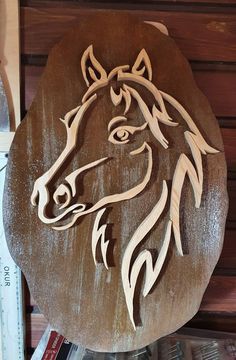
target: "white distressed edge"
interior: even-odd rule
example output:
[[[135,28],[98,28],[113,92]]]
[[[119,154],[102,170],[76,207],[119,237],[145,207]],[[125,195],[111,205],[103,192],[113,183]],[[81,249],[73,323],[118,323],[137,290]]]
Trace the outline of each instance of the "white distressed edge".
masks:
[[[5,152],[5,153],[9,151],[10,147],[14,137],[15,133],[16,132],[0,132],[0,152]]]

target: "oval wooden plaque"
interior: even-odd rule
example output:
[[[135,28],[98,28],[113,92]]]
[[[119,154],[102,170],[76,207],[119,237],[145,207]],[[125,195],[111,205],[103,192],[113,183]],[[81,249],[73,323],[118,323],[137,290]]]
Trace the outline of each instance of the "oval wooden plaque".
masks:
[[[221,136],[217,122],[206,99],[196,86],[189,65],[171,38],[157,29],[156,24],[134,16],[112,12],[108,16],[101,13],[80,22],[51,52],[34,101],[26,117],[18,128],[10,151],[4,199],[6,236],[12,256],[25,274],[30,289],[41,310],[53,327],[71,341],[96,351],[113,352],[128,351],[142,347],[179,328],[197,312],[204,292],[221,251],[227,210],[226,167]]]

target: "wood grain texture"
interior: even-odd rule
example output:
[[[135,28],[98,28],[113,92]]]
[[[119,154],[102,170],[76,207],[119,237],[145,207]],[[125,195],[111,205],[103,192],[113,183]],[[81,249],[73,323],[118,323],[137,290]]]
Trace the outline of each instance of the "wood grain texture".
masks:
[[[228,190],[229,198],[229,209],[227,218],[227,222],[233,226],[233,227],[235,226],[236,218],[236,181],[234,180],[228,180],[227,186]]]
[[[236,311],[235,296],[236,298],[236,279],[233,277],[217,276],[213,276],[205,293],[199,311],[186,325],[190,327],[203,328],[222,331],[235,331]],[[42,314],[36,313],[32,313],[27,316],[26,330],[27,328],[28,337],[27,345],[29,347],[36,347],[48,324],[48,322]]]
[[[186,329],[192,328],[196,329],[196,328],[216,331],[223,332],[229,332],[235,334],[236,313],[234,312],[208,312],[200,311],[190,322],[186,324]]]
[[[228,117],[224,118],[218,118],[219,124],[221,128],[233,129],[236,128],[236,118],[232,117]]]
[[[235,270],[236,268],[236,229],[226,229],[224,243],[223,249],[220,257],[218,262],[216,266],[216,269],[230,269]],[[29,307],[33,307],[31,308],[37,307],[37,303],[36,302],[30,293],[26,284],[25,291],[25,298],[26,306]],[[227,277],[224,277],[225,281],[227,281]],[[207,292],[207,296],[211,293],[209,292],[211,291]],[[221,292],[221,286],[218,291]],[[211,290],[213,287],[209,285]],[[210,284],[212,280],[213,279],[211,279]]]
[[[183,7],[187,11],[191,12],[195,8],[199,9],[203,12],[208,10],[209,7],[211,10],[213,5],[216,8],[220,7],[220,9],[225,8],[233,8],[236,4],[236,0],[149,0],[148,2],[144,0],[139,0],[135,2],[131,0],[127,1],[111,0],[113,1],[99,1],[81,0],[80,5],[95,9],[99,7],[103,8],[103,7],[111,9],[115,5],[120,5],[120,8],[124,8],[125,5],[129,6],[133,6],[134,9],[138,9],[140,4],[144,10],[146,5],[151,7],[160,5],[160,9],[164,5],[166,5],[166,9],[174,10]],[[46,8],[55,7],[55,2],[58,6],[65,7],[74,7],[78,6],[78,0],[66,0],[62,1],[54,0],[21,0],[21,6],[34,7],[40,8],[41,7]],[[153,10],[157,8],[155,7]]]
[[[215,313],[203,311],[200,311],[188,322],[184,328],[181,328],[181,331],[185,330],[192,328],[197,329],[195,328],[204,329],[217,331],[230,332],[235,333],[236,312],[219,312]],[[48,324],[47,320],[43,316],[42,314],[28,314],[26,321],[26,348],[36,348]]]
[[[216,116],[224,117],[225,116],[235,116],[236,110],[235,103],[233,99],[236,93],[236,72],[210,72],[204,71],[206,72],[195,72],[194,75],[197,83],[199,87],[202,91],[207,97],[211,105]]]
[[[162,22],[168,29],[171,37],[173,37],[185,56],[190,60],[219,61],[236,61],[236,14],[232,13],[226,14],[211,14],[158,11],[142,11],[136,10],[135,13],[140,20],[157,21]],[[70,29],[81,21],[86,16],[87,19],[91,18],[95,13],[99,13],[100,10],[88,10],[79,8],[77,5],[70,7],[70,4],[64,3],[54,7],[37,8],[29,7],[21,8],[22,27],[21,25],[22,54],[47,54],[54,44]],[[107,10],[108,18],[111,10]]]
[[[225,236],[223,249],[219,260],[217,264],[216,269],[230,269],[234,271],[235,273],[236,269],[236,230],[229,229],[225,231]]]
[[[207,289],[200,307],[201,310],[212,312],[236,312],[236,304],[235,300],[236,294],[236,277],[231,277],[215,276],[211,281]]]
[[[144,27],[137,16],[120,16],[115,13],[105,13],[90,23],[90,31],[86,31],[88,19],[79,22],[78,27],[53,50],[36,99],[16,135],[9,160],[9,164],[27,164],[27,172],[24,165],[8,167],[8,192],[5,205],[6,232],[13,256],[23,268],[33,294],[42,310],[53,326],[72,341],[100,351],[130,350],[147,344],[180,326],[196,312],[201,298],[219,255],[222,244],[224,223],[228,199],[225,192],[226,172],[220,130],[205,98],[195,86],[189,67],[172,41],[152,27]],[[143,131],[138,136],[141,145],[145,141],[150,142],[160,154],[159,161],[148,190],[129,202],[123,203],[112,209],[111,221],[114,225],[112,234],[116,240],[114,258],[116,266],[110,269],[112,281],[107,278],[106,270],[102,271],[101,264],[95,270],[89,241],[85,241],[92,229],[93,221],[87,217],[76,227],[68,229],[67,233],[57,232],[41,223],[27,201],[22,203],[21,198],[29,199],[35,179],[45,172],[61,153],[65,139],[64,128],[58,119],[77,106],[86,89],[79,66],[83,51],[91,44],[92,38],[97,53],[108,72],[118,65],[133,64],[140,50],[145,47],[153,63],[153,81],[164,92],[173,96],[189,111],[211,146],[221,151],[217,154],[207,156],[204,162],[205,179],[203,202],[196,213],[190,187],[185,188],[184,205],[180,208],[185,220],[184,230],[188,248],[188,255],[179,258],[173,243],[164,272],[152,294],[140,300],[142,324],[135,333],[130,324],[120,283],[121,253],[138,226],[160,197],[160,181],[172,178],[177,159],[182,152],[189,153],[183,140],[184,123],[177,108],[172,109],[168,103],[170,114],[182,124],[178,127],[165,128],[166,135],[176,145],[166,158],[165,149],[153,139],[153,135]],[[131,187],[142,179],[146,169],[146,162],[133,161],[130,165],[130,158],[121,152],[122,166],[104,166],[104,179],[108,179],[111,171],[114,181],[97,182],[101,177],[98,170],[87,178],[88,182],[81,197],[81,202],[90,200],[90,188],[95,188],[91,203],[96,203],[103,194],[117,193],[120,185]],[[87,117],[84,140],[81,145],[80,156],[73,159],[73,169],[102,157],[103,152],[117,156],[112,146],[103,142],[100,148],[94,141],[94,134],[107,138],[107,120],[116,116],[105,91],[104,96],[99,97],[98,108],[91,109],[91,119]],[[150,233],[149,248],[160,248],[163,229],[169,214],[164,214],[159,227]],[[123,40],[131,25],[136,34],[128,48]],[[123,167],[129,169],[135,167],[131,177],[119,170]],[[123,32],[107,32],[110,27],[119,25]],[[142,113],[138,113],[131,121],[142,121]],[[151,321],[157,308],[159,321],[155,323]],[[129,144],[129,153],[138,148],[134,142]],[[100,30],[100,38],[91,35],[96,33]],[[181,71],[173,70],[177,63]],[[147,101],[153,100],[146,93]],[[70,164],[66,171],[73,171]],[[105,307],[107,316],[103,317]],[[169,292],[165,292],[168,283]],[[80,139],[84,138],[81,131]]]
[[[221,131],[224,144],[224,148],[228,169],[228,178],[231,179],[236,179],[236,129],[234,128],[221,128]]]
[[[26,347],[36,348],[48,324],[47,320],[46,320],[42,314],[27,314],[26,319]]]

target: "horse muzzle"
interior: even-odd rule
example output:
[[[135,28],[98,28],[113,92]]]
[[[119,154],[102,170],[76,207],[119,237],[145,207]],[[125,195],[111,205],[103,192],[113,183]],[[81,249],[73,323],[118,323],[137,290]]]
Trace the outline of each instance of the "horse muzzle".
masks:
[[[99,165],[107,160],[112,158],[105,157],[90,163],[76,170],[65,177],[64,182],[57,187],[53,194],[50,193],[49,186],[52,181],[54,176],[56,173],[52,176],[50,170],[45,173],[35,181],[33,191],[31,197],[31,201],[32,205],[38,207],[38,216],[43,223],[48,224],[54,224],[63,219],[70,214],[73,216],[75,215],[80,216],[84,215],[88,212],[90,207],[88,204],[80,203],[76,203],[72,204],[77,194],[76,182],[79,175],[86,171]],[[49,217],[47,214],[47,209],[50,205],[54,205],[59,206],[58,211],[62,212],[57,215]]]

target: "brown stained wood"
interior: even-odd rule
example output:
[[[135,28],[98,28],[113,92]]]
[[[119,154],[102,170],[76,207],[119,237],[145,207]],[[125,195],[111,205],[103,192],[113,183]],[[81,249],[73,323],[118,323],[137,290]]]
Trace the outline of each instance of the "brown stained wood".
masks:
[[[234,312],[227,313],[223,312],[212,313],[208,312],[201,311],[191,320],[186,325],[186,331],[190,328],[194,329],[198,328],[199,329],[203,329],[222,332],[229,332],[235,334],[236,313]]]
[[[220,4],[225,5],[229,4],[236,5],[236,1],[234,0],[152,0],[153,3],[159,2],[168,3],[183,4],[181,3],[192,4],[190,3],[197,4]],[[204,6],[203,5],[202,10],[204,10]]]
[[[220,271],[224,272],[225,269],[235,271],[236,267],[236,230],[232,229],[226,229],[223,248],[222,251],[220,258],[216,266],[216,271],[217,269],[220,275]],[[27,308],[33,307],[37,305],[37,304],[33,298],[30,294],[27,286],[25,286],[25,303]]]
[[[208,98],[214,113],[218,117],[224,117],[226,116],[235,117],[236,115],[235,97],[236,91],[236,72],[230,72],[224,71],[220,72],[208,71],[194,71],[193,74],[196,81],[200,89]],[[23,66],[22,71],[23,92],[24,104],[25,110],[28,110],[31,103],[35,95],[39,80],[44,68],[40,66]]]
[[[211,279],[203,298],[202,305],[199,312],[186,324],[187,327],[191,327],[218,331],[235,332],[236,311],[234,310],[236,299],[236,283],[231,277],[213,276]],[[27,314],[26,321],[26,329],[27,347],[31,347],[35,348],[38,344],[48,324],[48,323],[42,314],[36,313]],[[224,250],[227,246],[229,253],[227,251],[227,260],[230,255],[230,251],[235,252],[235,232],[230,234],[226,230],[226,238],[221,258],[226,257],[226,251]],[[35,306],[34,298],[31,298],[31,306]],[[235,267],[236,256],[233,262]],[[228,291],[223,291],[222,289],[226,290]],[[218,264],[222,261],[220,260]]]
[[[228,180],[227,185],[228,192],[229,196],[229,207],[227,219],[228,222],[233,224],[235,227],[236,217],[236,181],[234,180]]]
[[[31,313],[33,314],[27,314],[26,319],[26,347],[29,347],[36,348],[42,336],[48,325],[47,321],[42,314],[37,314]]]
[[[38,66],[22,66],[22,71],[21,69],[22,75],[22,81],[23,85],[22,94],[22,100],[25,112],[29,109],[32,102],[36,94],[38,84],[41,76],[44,70],[44,67]]]
[[[236,230],[234,230],[226,229],[223,248],[220,258],[216,266],[216,270],[219,269],[219,271],[224,271],[224,269],[230,270],[234,271],[236,268]],[[37,305],[35,301],[31,295],[30,294],[27,286],[25,286],[25,303],[27,308],[33,307]],[[212,280],[211,278],[210,282],[210,284]]]
[[[230,332],[235,333],[236,312],[220,312],[213,313],[205,311],[200,311],[187,323],[185,327],[181,329],[181,333],[184,329],[193,328],[206,329],[210,330],[219,331]],[[48,323],[42,314],[31,314],[27,316],[26,323],[26,344],[27,348],[36,348],[48,324]]]
[[[235,272],[236,268],[236,230],[232,230],[228,229],[225,233],[225,236],[223,248],[220,258],[217,264],[216,269],[230,269]]]
[[[236,312],[236,277],[213,276],[211,280],[203,298],[200,309],[201,311],[216,312]]]
[[[181,326],[196,313],[201,299],[221,251],[227,206],[226,183],[226,170],[220,131],[206,99],[195,86],[189,67],[171,39],[151,27],[138,22],[135,16],[120,16],[115,13],[101,14],[89,24],[87,19],[79,22],[78,28],[53,49],[37,95],[26,118],[22,123],[15,138],[10,152],[5,203],[5,221],[7,238],[13,256],[23,269],[33,295],[42,311],[53,326],[70,340],[95,350],[106,351],[125,351],[141,347]],[[124,193],[125,189],[132,188],[143,179],[147,169],[147,156],[141,156],[137,149],[143,149],[145,142],[150,143],[156,154],[155,162],[149,187],[132,200],[113,205],[108,220],[112,225],[112,238],[117,239],[114,244],[113,261],[108,273],[102,263],[95,267],[91,251],[91,233],[95,218],[87,216],[78,225],[67,230],[57,231],[41,222],[29,201],[34,182],[44,174],[60,156],[65,146],[65,130],[62,121],[72,128],[78,119],[76,111],[81,112],[86,103],[85,91],[94,96],[90,86],[96,84],[98,94],[96,105],[85,116],[87,120],[79,132],[79,152],[65,170],[66,176],[85,164],[112,155],[116,162],[110,161],[100,172],[99,168],[85,176],[83,190],[79,198],[82,204],[90,202],[92,207],[106,194]],[[184,184],[184,194],[180,208],[180,222],[185,224],[181,230],[185,244],[184,256],[179,256],[173,240],[169,250],[168,259],[157,284],[146,298],[139,296],[140,320],[136,332],[132,327],[126,305],[120,273],[124,250],[138,227],[158,202],[161,192],[160,184],[167,178],[170,189],[177,160],[184,154],[188,159],[192,153],[185,142],[183,132],[189,128],[192,133],[189,145],[192,151],[195,147],[201,132],[204,139],[198,143],[202,154],[192,152],[195,163],[200,168],[200,157],[204,158],[202,199],[195,194],[196,206],[202,205],[197,211],[190,185]],[[103,73],[104,84],[109,81],[103,70],[109,72],[117,66],[129,64],[131,69],[139,53],[144,48],[149,55],[153,68],[153,85],[158,87],[170,114],[181,126],[169,127],[170,119],[163,117],[164,109],[160,104],[160,115],[161,129],[169,141],[170,148],[166,150],[148,128],[138,133],[135,139],[122,150],[111,143],[107,144],[107,129],[109,121],[121,112],[118,104],[116,109],[110,98],[110,88],[101,88],[97,72]],[[128,113],[137,126],[143,125],[143,117],[153,106],[153,98],[150,94],[151,83],[143,72],[135,92],[144,91],[142,96],[149,105],[145,114],[141,111],[140,98],[136,107]],[[168,219],[168,210],[150,233],[139,251],[146,255],[148,249],[161,249],[165,225]],[[88,89],[82,77],[80,63],[83,53],[92,43],[103,69],[90,56],[96,71],[89,70],[91,83]],[[130,87],[132,74],[122,70],[113,80],[113,87],[127,73]],[[136,33],[128,47],[125,41],[130,27]],[[76,108],[71,125],[65,114]],[[57,174],[57,182],[52,186],[55,190],[62,182],[61,175]],[[217,154],[203,155],[212,148],[220,150]],[[192,125],[186,112],[190,113],[196,124]],[[107,31],[113,28],[121,27],[121,32]],[[77,107],[83,97],[84,101],[80,111]],[[133,161],[126,151],[130,154],[135,153],[136,157]],[[52,207],[47,216],[53,220],[50,213],[56,210]],[[186,109],[175,105],[176,100]],[[152,321],[153,316],[159,319],[156,323]],[[192,171],[190,181],[195,176]],[[93,35],[99,32],[100,38]]]
[[[215,114],[222,117],[227,116],[235,116],[236,112],[235,102],[236,88],[236,72],[209,72],[211,71],[200,72],[196,71],[194,74],[197,83],[202,92],[207,96]]]
[[[193,3],[194,4],[220,4],[225,5],[229,4],[236,5],[236,1],[234,0],[152,0],[152,2],[156,2],[171,3],[180,4],[184,3],[189,4]],[[204,10],[204,6],[202,6],[202,10]]]
[[[217,276],[213,276],[204,295],[200,309],[200,311],[185,325],[190,327],[203,328],[221,331],[230,331],[235,332],[236,310],[236,279],[233,277]],[[27,315],[26,327],[28,335],[28,340],[27,345],[30,347],[36,347],[48,324],[48,323],[42,314],[32,313]]]
[[[225,118],[218,118],[218,121],[221,128],[225,128],[232,129],[236,128],[236,118],[232,117],[227,117]]]
[[[229,172],[230,171],[232,171],[236,172],[236,129],[234,128],[221,128],[221,132],[224,144],[224,149],[227,163]]]
[[[24,279],[23,285],[24,295],[24,299],[26,310],[27,314],[28,313],[32,312],[32,309],[35,307],[37,307],[37,305],[32,295],[29,290],[26,280]],[[29,310],[30,308],[31,310]]]
[[[236,61],[236,14],[212,14],[192,13],[160,11],[153,12],[136,10],[135,13],[140,20],[146,20],[163,22],[168,27],[170,35],[173,37],[185,56],[190,60],[219,61]],[[35,8],[21,7],[22,35],[22,46],[21,51],[25,54],[47,54],[55,43],[59,41],[62,36],[85,17],[88,19],[92,17],[95,12],[97,13],[101,10],[88,10],[82,9],[76,6],[70,7],[69,3],[66,7],[57,6],[48,8]],[[109,18],[110,10],[107,10],[106,14]]]
[[[225,269],[231,269],[234,271],[236,268],[236,230],[226,229],[223,248],[222,251],[220,258],[216,266],[216,269],[224,270]],[[25,301],[27,308],[36,306],[37,304],[33,298],[30,294],[27,286],[25,286]]]
[[[203,312],[201,317],[199,314],[190,322],[190,326],[202,328],[205,328],[222,331],[234,331],[235,327],[236,315],[229,318],[226,318],[218,313],[215,317]],[[223,250],[217,266],[221,269],[227,268],[236,269],[236,247],[234,243],[236,238],[233,230],[227,230],[225,236],[225,240]],[[229,128],[225,134],[224,131],[225,129],[221,129],[228,164],[232,163],[235,170],[235,160],[236,156],[234,153],[236,148],[235,144],[234,133]],[[54,2],[44,1],[36,2],[38,1],[27,1],[27,4],[33,7],[50,7],[55,8],[55,1]],[[193,1],[194,4],[198,3],[198,4],[206,2],[208,4],[221,4],[223,5],[236,3],[234,0],[223,1],[219,0],[207,1],[203,0]],[[220,125],[223,126],[235,127],[236,119],[220,119]],[[203,6],[194,9],[202,12],[209,11],[208,7]],[[192,1],[187,1],[187,11],[195,11],[190,8]],[[68,2],[58,2],[56,6],[68,6]],[[179,1],[174,1],[173,4],[178,6],[174,10],[182,8],[178,7]],[[158,4],[166,2],[165,0],[161,1],[158,1]],[[228,95],[233,97],[231,92],[228,92]],[[33,338],[34,336],[34,330],[38,331],[33,327]],[[40,339],[41,333],[39,333],[38,340]],[[228,109],[227,103],[224,108]],[[166,1],[169,5],[172,2]],[[90,3],[89,6],[91,7],[94,5]],[[77,5],[75,2],[74,4],[75,8]],[[179,3],[184,3],[184,0]],[[32,304],[35,304],[32,299]],[[170,5],[170,12],[172,9]],[[35,341],[34,347],[37,343]],[[72,6],[71,2],[69,6]],[[215,89],[215,86],[211,87]],[[232,211],[236,211],[236,207],[235,209]],[[154,5],[155,1],[153,1]]]
[[[120,5],[120,8],[125,8],[125,5],[131,6],[135,9],[140,8],[140,4],[144,10],[146,4],[146,8],[151,5],[154,11],[157,7],[153,8],[156,5],[160,5],[161,9],[165,4],[167,9],[174,10],[182,7],[187,11],[192,11],[195,9],[201,9],[202,12],[207,11],[209,7],[211,8],[215,5],[216,10],[219,4],[221,10],[224,4],[226,9],[235,7],[232,5],[236,5],[236,0],[149,0],[148,3],[144,0],[133,2],[132,0],[126,1],[118,1],[120,0],[102,2],[104,1],[90,1],[84,0],[80,1],[80,5],[83,5],[88,8],[108,8],[110,9],[116,5]],[[68,5],[71,7],[78,7],[77,0],[52,1],[48,0],[21,0],[21,6],[35,7],[39,8],[42,7],[44,8],[55,7],[55,5],[61,7],[67,7]]]

